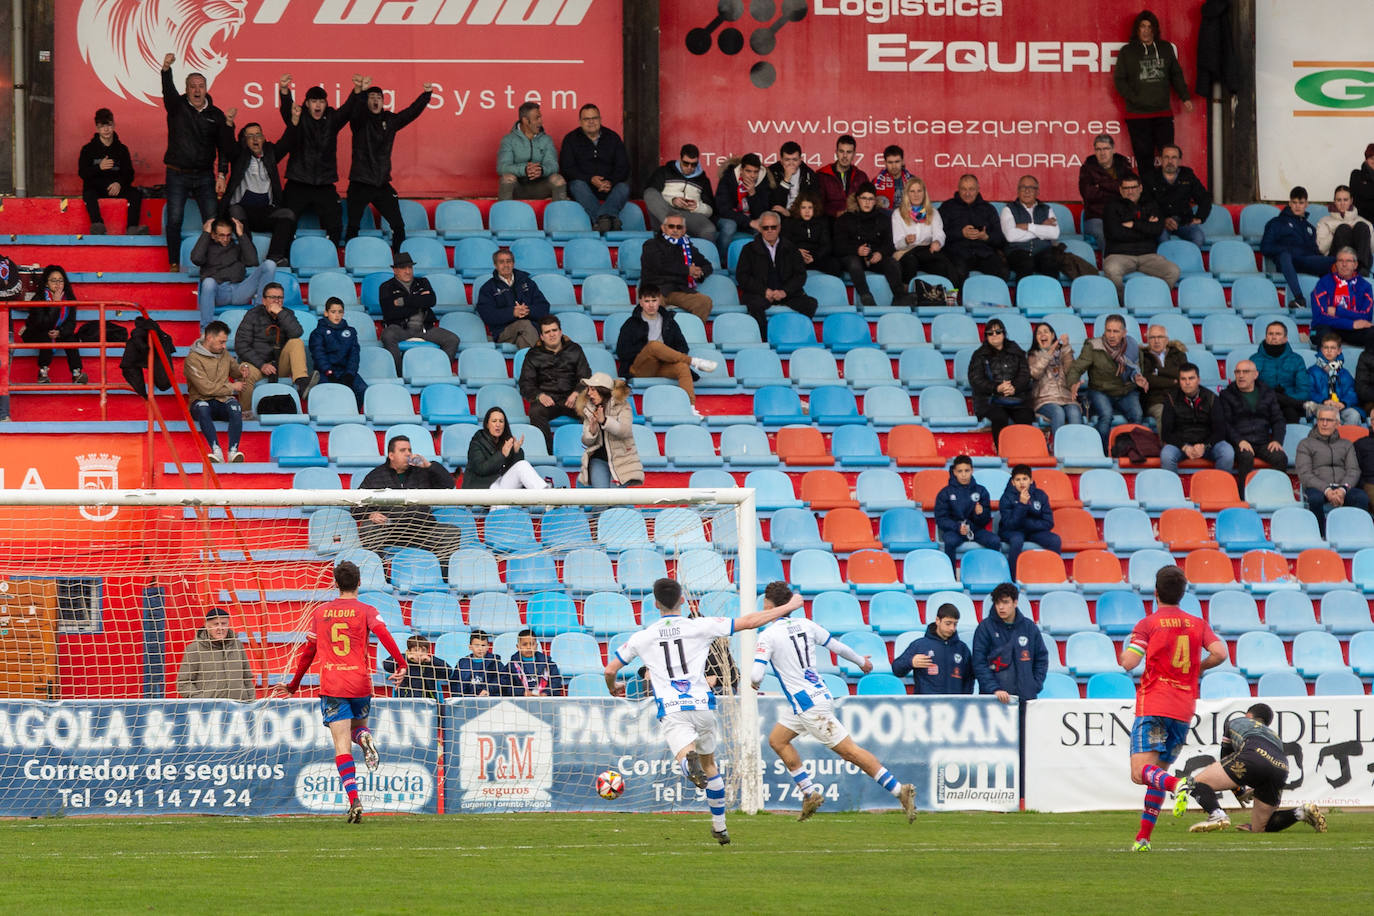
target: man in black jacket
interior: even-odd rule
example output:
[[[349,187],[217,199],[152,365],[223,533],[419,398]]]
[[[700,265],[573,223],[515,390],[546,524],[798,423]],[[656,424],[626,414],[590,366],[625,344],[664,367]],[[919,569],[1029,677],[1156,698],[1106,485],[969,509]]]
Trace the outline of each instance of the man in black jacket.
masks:
[[[1115,284],[1124,302],[1124,276],[1134,270],[1164,279],[1172,289],[1177,284],[1180,273],[1177,265],[1157,254],[1157,249],[1165,224],[1156,205],[1142,200],[1142,180],[1134,175],[1126,175],[1120,182],[1119,194],[1106,202],[1103,219],[1105,236],[1103,272]]]
[[[1146,186],[1145,197],[1156,205],[1165,222],[1161,239],[1176,237],[1190,241],[1202,249],[1205,242],[1203,224],[1209,215],[1212,207],[1211,196],[1192,169],[1181,165],[1182,154],[1179,146],[1171,144],[1163,147],[1161,154],[1161,168],[1156,171],[1149,171],[1145,179]]]
[[[865,183],[856,190],[857,210],[846,211],[835,221],[834,238],[834,251],[849,275],[862,306],[873,307],[877,303],[870,291],[865,272],[882,273],[889,287],[894,301],[904,296],[900,267],[894,257],[894,244],[891,213],[877,207],[878,196],[872,183]]]
[[[275,275],[276,263],[265,259],[260,265],[256,248],[248,231],[237,219],[219,217],[206,220],[201,234],[190,252],[190,261],[200,268],[201,277],[198,287],[198,302],[202,326],[213,320],[219,306],[250,304],[260,299],[263,291]]]
[[[717,230],[712,218],[714,197],[710,180],[701,166],[698,146],[689,143],[682,145],[678,160],[665,163],[651,174],[645,186],[644,200],[652,222],[661,225],[670,213],[675,212],[683,216],[690,236],[711,241],[716,240]]]
[[[375,552],[390,548],[411,547],[431,551],[445,567],[451,555],[460,548],[461,528],[437,522],[429,506],[417,503],[376,509],[358,506],[350,510],[357,523],[362,546]],[[394,436],[388,441],[386,461],[366,474],[358,489],[454,489],[454,477],[441,465],[413,452],[410,440],[405,436]]]
[[[1006,244],[997,210],[981,196],[978,179],[971,174],[964,174],[958,182],[956,195],[941,205],[939,212],[945,230],[946,242],[943,251],[950,260],[958,276],[951,279],[959,286],[973,269],[1007,280],[1009,273],[1002,252]]]
[[[379,289],[379,301],[382,309],[384,325],[380,340],[383,346],[393,355],[398,375],[402,372],[402,354],[400,343],[405,340],[424,340],[439,346],[451,361],[455,358],[460,341],[456,334],[440,327],[434,308],[436,297],[430,284],[425,278],[414,276],[414,259],[406,252],[395,255],[393,266],[393,279],[386,281]]]
[[[759,155],[748,152],[736,163],[725,168],[719,177],[715,197],[715,210],[717,225],[716,241],[722,264],[726,263],[731,240],[737,232],[754,232],[758,230],[760,217],[772,207],[775,183],[770,172],[764,170]]]
[[[641,283],[659,287],[665,305],[691,313],[704,322],[710,314],[713,303],[710,297],[697,289],[699,283],[712,273],[712,264],[691,241],[686,234],[687,218],[675,211],[670,211],[664,218],[661,226],[662,234],[648,239],[643,244],[641,258]]]
[[[221,204],[221,210],[251,231],[270,232],[271,237],[265,259],[274,262],[279,269],[289,267],[289,249],[295,233],[297,219],[295,214],[284,206],[278,168],[277,145],[266,140],[262,126],[255,121],[244,126],[239,133],[239,147],[231,167],[228,183]]]
[[[595,104],[584,104],[579,111],[579,127],[566,135],[560,149],[559,170],[567,183],[569,194],[587,213],[598,232],[621,230],[622,224],[618,215],[630,198],[628,154],[623,140],[615,131],[602,126],[599,110]]]
[[[1243,491],[1244,482],[1258,456],[1275,470],[1286,471],[1289,462],[1283,448],[1287,427],[1277,400],[1272,390],[1259,381],[1255,364],[1249,360],[1241,360],[1233,371],[1233,381],[1219,394],[1215,406],[1220,409],[1225,438],[1235,449],[1234,469],[1237,480]]]
[[[1229,472],[1233,469],[1235,453],[1231,444],[1226,440],[1221,411],[1216,404],[1217,396],[1200,386],[1200,373],[1197,364],[1185,362],[1178,368],[1177,388],[1164,395],[1160,425],[1160,436],[1163,443],[1160,454],[1161,466],[1177,474],[1179,461],[1187,459],[1212,461],[1217,469]]]
[[[778,161],[768,167],[774,183],[772,209],[784,218],[788,215],[799,194],[803,192],[811,192],[819,195],[821,190],[818,176],[803,160],[802,147],[796,141],[787,141],[780,148]]]
[[[514,256],[509,249],[500,249],[492,255],[494,267],[492,277],[483,284],[477,294],[475,309],[485,325],[493,342],[513,344],[517,350],[531,347],[538,343],[540,335],[534,324],[549,313],[550,306],[545,296],[528,273],[516,269]]]
[[[521,395],[527,400],[530,423],[543,432],[548,450],[552,452],[551,421],[558,416],[580,419],[574,408],[578,386],[582,379],[590,377],[591,371],[582,348],[563,334],[560,321],[555,315],[546,314],[539,319],[539,341],[526,352],[518,383]]]
[[[670,309],[662,308],[661,294],[657,287],[642,283],[638,290],[636,308],[621,326],[615,349],[620,374],[628,381],[634,377],[661,377],[675,380],[695,406],[694,371],[710,372],[718,368],[715,362],[689,356],[688,344]],[[693,405],[693,413],[698,417],[702,416]]]
[[[207,81],[201,73],[189,73],[185,80],[186,94],[177,93],[170,70],[177,57],[174,53],[164,55],[161,71],[161,81],[168,133],[168,143],[165,155],[167,200],[164,217],[170,271],[179,271],[182,220],[187,197],[195,196],[203,220],[215,215],[217,195],[223,193],[231,157],[232,133],[224,112],[214,106],[207,91]],[[227,117],[231,118],[237,109],[231,109]]]
[[[240,404],[246,416],[250,409],[254,387],[264,377],[274,381],[291,381],[303,397],[307,383],[307,365],[301,325],[291,310],[284,307],[284,290],[281,284],[273,282],[264,287],[261,303],[244,314],[235,335],[234,350],[243,368],[244,385],[239,395]]]
[[[411,105],[399,112],[386,112],[383,89],[369,84],[365,92],[365,101],[354,104],[350,118],[352,137],[352,156],[347,193],[348,221],[344,240],[355,238],[360,230],[362,212],[370,203],[390,226],[392,231],[391,245],[394,252],[399,250],[406,236],[397,193],[391,183],[392,162],[391,157],[396,133],[414,121],[427,107],[432,95],[432,83],[425,83],[420,94]]]
[[[283,206],[292,211],[299,220],[306,212],[315,211],[321,227],[336,246],[342,246],[342,219],[335,185],[338,179],[337,136],[348,122],[364,88],[364,76],[353,76],[353,90],[340,108],[334,109],[327,104],[327,95],[323,87],[315,86],[307,90],[303,106],[294,105],[291,89],[291,74],[284,74],[279,80],[279,108],[286,130],[278,145],[279,152],[287,157],[286,182],[282,195]]]
[[[78,154],[78,171],[83,183],[83,199],[91,224],[89,234],[102,235],[106,230],[99,208],[99,200],[103,198],[122,198],[126,201],[128,235],[148,235],[147,227],[140,225],[140,211],[143,193],[133,186],[134,171],[129,150],[120,140],[115,130],[114,114],[107,108],[99,108],[95,114],[96,133]]]
[[[766,310],[773,305],[785,306],[813,318],[818,308],[817,300],[805,293],[806,267],[799,250],[789,241],[780,237],[781,217],[771,211],[763,214],[758,220],[761,236],[751,241],[741,251],[735,274],[740,299],[759,325],[761,339],[767,340]]]

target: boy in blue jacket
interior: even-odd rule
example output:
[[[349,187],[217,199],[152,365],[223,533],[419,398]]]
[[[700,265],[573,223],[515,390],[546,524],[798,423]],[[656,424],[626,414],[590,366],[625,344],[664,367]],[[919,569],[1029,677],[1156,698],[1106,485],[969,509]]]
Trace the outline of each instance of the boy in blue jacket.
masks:
[[[972,694],[974,682],[970,649],[957,637],[957,625],[960,618],[959,610],[955,605],[946,603],[940,606],[935,620],[930,623],[924,636],[913,641],[893,660],[892,669],[897,678],[912,674],[916,694]]]
[[[1340,337],[1333,331],[1320,338],[1320,350],[1315,362],[1308,370],[1310,389],[1307,412],[1314,416],[1318,406],[1327,402],[1334,402],[1340,411],[1340,421],[1344,424],[1364,424],[1364,412],[1356,405],[1358,401],[1353,376],[1344,366]]]
[[[507,669],[491,650],[491,637],[482,629],[476,629],[471,632],[469,643],[470,655],[457,660],[452,673],[452,695],[474,697],[497,697],[510,692],[504,689],[508,678]]]
[[[1315,225],[1307,220],[1308,192],[1303,186],[1296,186],[1290,192],[1290,205],[1266,223],[1260,247],[1262,254],[1274,260],[1284,275],[1289,290],[1288,305],[1296,309],[1307,308],[1299,283],[1298,272],[1319,276],[1329,273],[1335,258],[1321,253],[1317,243]]]
[[[363,406],[366,382],[359,373],[360,349],[357,332],[344,320],[344,304],[339,297],[331,297],[326,301],[325,313],[309,336],[309,349],[318,381],[342,384],[353,390],[359,409]]]
[[[1001,703],[1010,703],[1013,696],[1020,699],[1023,710],[1025,701],[1035,699],[1042,688],[1049,665],[1048,652],[1037,625],[1017,610],[1019,591],[1012,583],[1001,583],[991,593],[995,613],[986,615],[974,633],[973,666],[981,694],[994,695]]]
[[[937,495],[934,510],[937,529],[947,554],[953,564],[960,546],[967,542],[975,542],[980,546],[995,549],[1000,549],[1000,540],[991,529],[992,515],[991,501],[987,490],[974,480],[971,459],[966,455],[957,455],[951,463],[949,482]]]
[[[999,533],[1006,548],[1009,567],[1014,579],[1018,578],[1017,563],[1025,542],[1029,541],[1053,552],[1060,552],[1062,545],[1061,538],[1053,532],[1054,518],[1047,494],[1034,485],[1030,468],[1020,463],[1012,469],[1011,477],[999,501],[1000,517]]]

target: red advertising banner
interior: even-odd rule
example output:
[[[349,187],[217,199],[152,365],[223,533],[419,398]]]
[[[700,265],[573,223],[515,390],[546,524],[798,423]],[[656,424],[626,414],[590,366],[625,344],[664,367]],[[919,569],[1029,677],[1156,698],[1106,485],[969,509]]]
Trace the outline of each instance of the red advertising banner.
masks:
[[[49,434],[11,434],[0,438],[0,489],[40,491],[70,489],[95,490],[136,489],[142,485],[144,465],[144,436],[133,434],[104,434],[98,437]],[[74,507],[0,508],[0,526],[4,542],[47,540],[72,542],[138,539],[151,510],[101,506]]]
[[[564,134],[578,126],[577,109],[587,101],[599,105],[605,125],[620,130],[622,102],[622,0],[269,0],[74,0],[55,4],[55,84],[65,112],[56,125],[56,185],[62,193],[78,193],[77,153],[94,132],[92,117],[98,107],[112,108],[121,139],[132,151],[140,183],[162,183],[166,132],[159,71],[165,52],[178,55],[172,72],[180,89],[189,71],[204,73],[216,106],[237,109],[236,126],[258,120],[272,141],[284,130],[277,103],[277,79],[290,72],[297,103],[311,86],[322,85],[335,106],[351,91],[353,73],[365,74],[386,91],[387,108],[396,111],[412,103],[426,82],[435,84],[429,110],[397,136],[393,153],[393,183],[402,195],[495,196],[497,144],[517,120],[517,109],[526,99],[541,102],[545,128],[559,146]],[[346,187],[351,135],[346,128],[339,137],[340,193]]]
[[[1112,68],[1140,6],[1085,0],[683,0],[663,6],[661,37],[662,86],[681,90],[664,92],[661,101],[661,159],[674,159],[682,142],[698,144],[704,165],[754,150],[773,162],[782,142],[796,139],[812,167],[832,161],[835,137],[846,132],[856,137],[861,166],[871,175],[882,166],[882,149],[891,143],[903,147],[908,170],[926,179],[933,199],[952,197],[959,176],[968,171],[978,175],[985,199],[1013,199],[1019,174],[1037,175],[1043,200],[1076,201],[1078,169],[1099,132],[1116,136],[1118,151],[1130,156],[1122,102],[1113,85]],[[1156,0],[1147,5],[1159,16],[1162,36],[1174,44],[1192,89],[1200,15],[1197,0]],[[1205,107],[1198,98],[1190,115],[1175,98],[1176,134],[1187,164],[1206,176]]]

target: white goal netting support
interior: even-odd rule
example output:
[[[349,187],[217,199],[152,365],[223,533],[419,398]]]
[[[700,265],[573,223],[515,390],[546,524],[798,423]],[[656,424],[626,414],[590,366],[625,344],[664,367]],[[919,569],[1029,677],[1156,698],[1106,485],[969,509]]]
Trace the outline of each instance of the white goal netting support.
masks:
[[[261,814],[342,812],[347,805],[320,710],[316,662],[292,699],[271,699],[272,686],[290,680],[314,608],[334,598],[333,567],[349,559],[362,571],[361,600],[373,605],[411,663],[407,680],[391,684],[388,653],[372,640],[372,725],[383,759],[377,772],[358,769],[365,810],[429,813],[558,810],[701,811],[705,798],[679,775],[659,735],[653,701],[634,661],[623,671],[628,699],[610,698],[601,673],[608,654],[656,613],[649,590],[660,575],[682,582],[689,607],[705,615],[733,616],[755,609],[757,523],[752,488],[528,491],[152,490],[0,491],[0,815],[199,813]],[[755,635],[747,630],[729,641],[729,657],[715,671],[723,744],[719,757],[733,807],[756,813],[763,801],[758,704],[746,678]],[[628,789],[612,802],[595,795],[596,775],[607,768],[622,772]]]

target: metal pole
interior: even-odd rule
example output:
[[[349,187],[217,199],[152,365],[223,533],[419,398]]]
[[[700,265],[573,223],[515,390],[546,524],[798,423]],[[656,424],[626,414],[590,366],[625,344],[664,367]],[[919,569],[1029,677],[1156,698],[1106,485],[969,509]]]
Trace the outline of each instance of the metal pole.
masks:
[[[747,630],[740,633],[742,688],[739,694],[740,712],[740,735],[743,746],[739,748],[738,766],[740,771],[740,808],[743,813],[756,814],[763,808],[758,698],[750,680],[756,637],[756,631]],[[736,567],[736,580],[740,593],[740,614],[753,613],[757,608],[758,587],[756,563],[757,524],[755,491],[751,488],[742,491],[746,494],[736,513],[738,527]]]
[[[11,0],[12,32],[13,121],[13,177],[16,197],[27,197],[26,178],[27,166],[26,143],[26,98],[27,94],[25,64],[27,50],[24,23],[24,0]]]
[[[1224,203],[1225,163],[1223,136],[1223,115],[1225,104],[1221,84],[1213,81],[1209,97],[1209,106],[1212,140],[1210,151],[1211,159],[1211,186],[1214,204],[1220,205]]]

